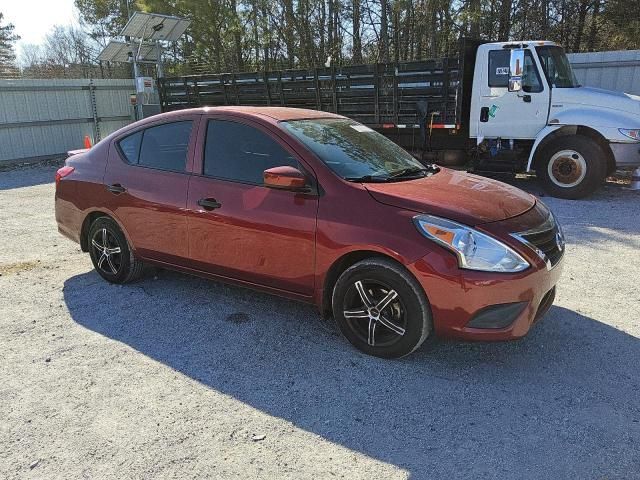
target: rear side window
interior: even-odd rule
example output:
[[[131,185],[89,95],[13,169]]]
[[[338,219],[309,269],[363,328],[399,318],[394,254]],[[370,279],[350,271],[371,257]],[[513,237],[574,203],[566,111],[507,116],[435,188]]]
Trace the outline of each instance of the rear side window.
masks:
[[[261,131],[251,126],[231,121],[215,120],[209,120],[207,129],[204,164],[204,174],[208,176],[245,183],[256,184],[263,184],[263,172],[267,169],[279,166],[291,166],[299,168],[298,161],[273,139]]]
[[[170,123],[146,129],[143,136],[142,143],[140,151],[139,164],[142,165],[165,170],[180,171],[184,171],[192,123],[191,121]]]
[[[181,172],[185,170],[186,160],[192,125],[192,121],[180,121],[151,127],[126,137],[119,141],[120,150],[129,163],[165,170]]]
[[[119,145],[122,152],[127,161],[132,164],[137,164],[139,158],[140,146],[143,133],[144,132],[140,131],[126,137],[124,139],[120,140]]]

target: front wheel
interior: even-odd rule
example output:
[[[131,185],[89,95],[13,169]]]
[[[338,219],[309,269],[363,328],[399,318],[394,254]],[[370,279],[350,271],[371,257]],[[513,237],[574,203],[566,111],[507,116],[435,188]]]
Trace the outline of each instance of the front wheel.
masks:
[[[606,155],[601,146],[591,138],[579,135],[558,137],[544,146],[539,155],[536,164],[536,173],[546,191],[552,196],[567,199],[580,199],[596,191],[605,179],[607,162]]]
[[[340,276],[333,290],[332,303],[334,317],[343,335],[357,348],[367,354],[387,358],[398,358],[413,352],[423,343],[432,331],[432,321],[430,308],[425,293],[417,281],[400,264],[381,258],[364,260],[350,267]]]

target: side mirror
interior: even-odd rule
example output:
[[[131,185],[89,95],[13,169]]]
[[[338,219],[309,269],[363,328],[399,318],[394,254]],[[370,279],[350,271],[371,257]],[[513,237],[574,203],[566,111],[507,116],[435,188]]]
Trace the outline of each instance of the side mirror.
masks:
[[[289,166],[281,166],[268,169],[263,172],[264,186],[271,188],[301,192],[307,192],[310,190],[308,186],[306,177],[296,168]]]
[[[512,92],[522,91],[522,80],[525,56],[525,49],[511,49],[510,54],[510,72],[508,89]]]

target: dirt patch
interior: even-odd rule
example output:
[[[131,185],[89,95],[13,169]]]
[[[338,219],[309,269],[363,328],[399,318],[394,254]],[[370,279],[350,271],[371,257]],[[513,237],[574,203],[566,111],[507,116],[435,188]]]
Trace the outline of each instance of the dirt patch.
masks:
[[[40,266],[41,262],[40,259],[36,261],[19,262],[8,264],[0,264],[0,276],[15,274],[31,270]]]

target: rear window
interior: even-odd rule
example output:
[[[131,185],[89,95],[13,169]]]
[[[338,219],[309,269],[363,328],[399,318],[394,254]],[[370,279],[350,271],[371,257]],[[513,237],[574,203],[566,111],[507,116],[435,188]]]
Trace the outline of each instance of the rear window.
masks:
[[[151,127],[128,136],[119,141],[119,147],[124,157],[129,163],[164,170],[183,172],[185,168],[188,148],[192,125],[192,121],[181,121]]]

